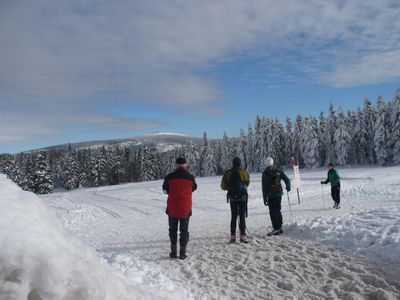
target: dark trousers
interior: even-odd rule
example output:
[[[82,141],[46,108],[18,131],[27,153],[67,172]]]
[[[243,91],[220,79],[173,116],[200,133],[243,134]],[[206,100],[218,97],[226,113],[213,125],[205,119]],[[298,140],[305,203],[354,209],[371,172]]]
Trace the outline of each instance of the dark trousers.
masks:
[[[281,211],[281,201],[282,197],[280,196],[276,196],[278,197],[270,197],[268,198],[268,202],[270,217],[272,225],[274,230],[280,229],[282,227],[283,221]]]
[[[246,214],[247,202],[245,201],[230,201],[231,215],[231,235],[235,235],[236,233],[237,218],[239,215],[239,227],[241,235],[245,235],[246,229],[246,224],[245,220],[246,218]]]
[[[178,225],[179,223],[180,239],[179,237],[180,247],[186,247],[189,239],[189,234],[188,230],[189,224],[189,218],[183,219],[181,219],[169,217],[169,235],[171,243],[171,245],[176,245],[177,243],[177,239]]]
[[[332,187],[331,188],[331,193],[332,199],[333,199],[335,203],[340,204],[340,183],[339,185]]]

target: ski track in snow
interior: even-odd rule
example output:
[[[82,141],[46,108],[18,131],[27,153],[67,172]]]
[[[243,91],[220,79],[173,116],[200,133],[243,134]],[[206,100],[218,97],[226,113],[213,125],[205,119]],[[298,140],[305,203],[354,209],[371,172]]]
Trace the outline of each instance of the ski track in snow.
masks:
[[[169,245],[167,218],[165,214],[166,198],[161,189],[162,181],[129,184],[117,186],[78,190],[42,196],[44,202],[55,208],[62,217],[68,229],[95,248],[99,254],[110,266],[136,281],[140,279],[146,286],[157,287],[161,273],[177,285],[189,290],[195,299],[400,299],[400,251],[399,247],[400,211],[400,167],[382,168],[370,168],[338,169],[342,178],[341,209],[333,210],[329,186],[320,184],[326,177],[326,170],[302,172],[301,205],[298,204],[296,191],[289,192],[293,221],[290,216],[287,196],[282,197],[282,211],[284,219],[284,236],[266,238],[266,233],[271,227],[267,208],[262,204],[261,187],[261,174],[250,174],[248,232],[251,243],[228,245],[230,213],[224,192],[219,189],[220,177],[196,178],[199,188],[193,195],[193,215],[189,224],[190,238],[188,249],[188,258],[184,261],[168,259]]]

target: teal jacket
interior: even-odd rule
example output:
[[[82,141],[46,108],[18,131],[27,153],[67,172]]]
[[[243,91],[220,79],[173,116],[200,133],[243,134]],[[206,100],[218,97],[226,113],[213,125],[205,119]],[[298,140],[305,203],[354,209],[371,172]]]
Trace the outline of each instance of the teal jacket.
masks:
[[[328,171],[327,178],[323,183],[326,184],[329,182],[331,186],[331,187],[335,187],[339,185],[340,185],[340,177],[338,173],[335,169],[332,169]]]

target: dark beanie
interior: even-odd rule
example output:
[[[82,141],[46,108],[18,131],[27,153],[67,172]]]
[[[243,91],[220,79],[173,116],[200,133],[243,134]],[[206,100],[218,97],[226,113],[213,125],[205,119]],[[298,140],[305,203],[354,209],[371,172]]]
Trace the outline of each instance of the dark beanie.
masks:
[[[240,167],[241,165],[241,159],[239,157],[235,157],[233,160],[233,167]]]
[[[178,157],[176,160],[176,164],[182,165],[187,163],[185,158],[183,157]]]

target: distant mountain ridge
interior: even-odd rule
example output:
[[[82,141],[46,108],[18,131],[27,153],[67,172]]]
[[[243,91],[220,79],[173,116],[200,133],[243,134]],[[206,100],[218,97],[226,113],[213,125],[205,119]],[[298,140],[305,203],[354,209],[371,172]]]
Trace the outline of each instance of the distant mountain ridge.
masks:
[[[196,146],[202,144],[203,140],[202,138],[192,137],[176,133],[161,133],[158,132],[148,135],[123,139],[103,140],[99,140],[82,142],[61,144],[32,150],[30,150],[35,152],[44,151],[62,150],[66,149],[70,146],[72,150],[89,149],[87,148],[95,149],[103,147],[136,147],[144,145],[154,149],[157,149],[162,152],[168,151],[192,143]]]

